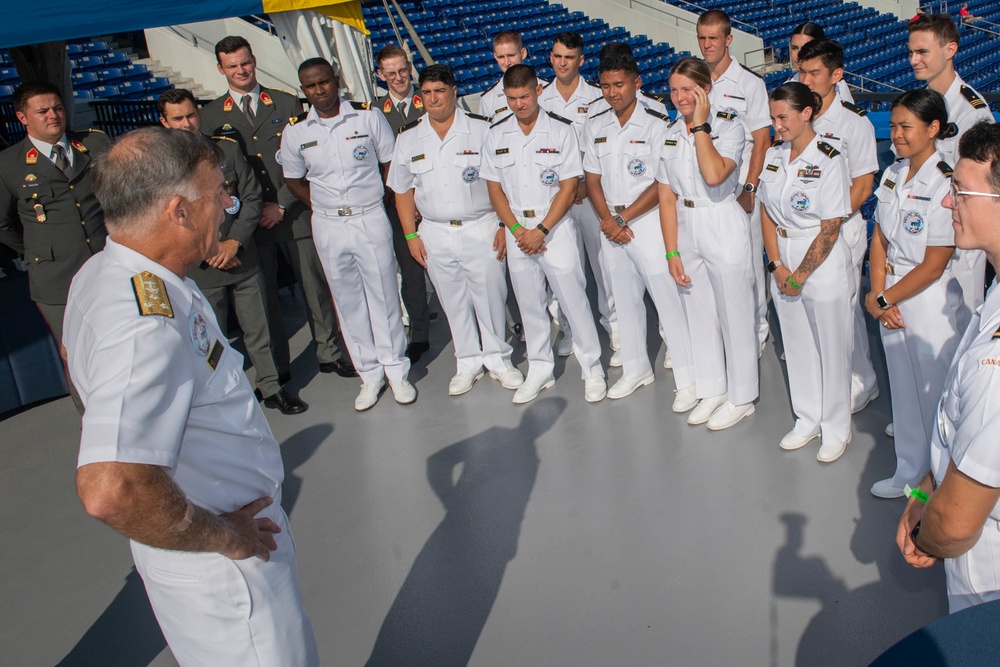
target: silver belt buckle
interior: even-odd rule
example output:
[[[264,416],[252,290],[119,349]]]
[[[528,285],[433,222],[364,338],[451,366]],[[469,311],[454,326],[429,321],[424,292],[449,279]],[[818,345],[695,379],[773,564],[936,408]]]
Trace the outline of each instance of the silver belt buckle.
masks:
[[[613,210],[617,213],[621,213],[623,211],[628,207],[624,205],[615,205]]]
[[[776,231],[778,235],[784,238],[788,238],[788,235],[787,230],[779,226],[776,226]]]
[[[886,272],[891,275],[895,275],[895,267],[891,263],[887,263],[886,266]]]
[[[522,211],[523,217],[528,218],[534,218],[535,216],[535,212],[532,208],[528,210],[524,210]]]
[[[340,217],[348,216],[352,215],[352,209],[350,208],[340,208],[337,212]]]
[[[455,227],[461,227],[463,224],[462,220],[450,220],[449,222],[450,226]]]
[[[695,201],[690,199],[684,199],[683,202],[685,207],[690,208],[695,208]]]

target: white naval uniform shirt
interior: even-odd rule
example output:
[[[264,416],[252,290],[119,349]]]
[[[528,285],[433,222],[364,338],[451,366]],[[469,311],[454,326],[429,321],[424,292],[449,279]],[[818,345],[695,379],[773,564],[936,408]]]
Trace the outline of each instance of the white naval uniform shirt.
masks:
[[[469,221],[478,219],[492,211],[486,183],[481,177],[484,144],[490,123],[482,116],[468,114],[461,109],[456,109],[454,120],[443,140],[439,138],[427,115],[422,116],[416,123],[403,128],[397,137],[393,158],[387,179],[388,186],[395,192],[401,194],[414,189],[416,207],[428,221],[447,222],[453,220]]]
[[[954,122],[959,127],[959,133],[955,137],[937,140],[937,147],[947,163],[954,167],[958,160],[958,143],[962,135],[976,123],[982,120],[993,122],[994,118],[987,103],[972,87],[967,85],[961,77],[957,75],[944,96],[950,122]]]
[[[313,208],[332,209],[369,206],[382,201],[384,190],[378,164],[391,161],[394,143],[391,127],[380,110],[356,108],[355,104],[341,98],[339,114],[332,118],[320,118],[314,108],[309,111],[305,119],[287,126],[282,136],[281,163],[285,178],[308,177]]]
[[[948,192],[952,180],[944,173],[952,170],[936,151],[920,168],[910,181],[906,183],[910,167],[909,159],[900,159],[886,169],[876,193],[878,201],[875,216],[881,230],[888,242],[887,261],[896,267],[913,268],[922,262],[927,246],[954,246],[954,232],[951,222],[951,212],[940,203]]]
[[[585,127],[583,143],[584,153],[583,163],[584,171],[601,176],[601,184],[609,206],[629,206],[654,182],[661,149],[669,120],[637,103],[624,126],[620,125],[617,115],[610,109],[591,118]]]
[[[216,514],[230,512],[266,495],[276,500],[263,514],[274,518],[280,514],[280,486],[284,475],[280,451],[243,370],[243,356],[231,348],[218,326],[211,307],[191,279],[182,278],[143,255],[108,238],[106,249],[88,260],[73,279],[67,303],[64,340],[69,354],[70,374],[86,407],[82,422],[79,466],[99,462],[119,462],[163,466],[191,502]],[[142,315],[132,278],[146,271],[161,280],[173,315]],[[147,289],[160,290],[155,280],[146,276]]]
[[[845,104],[837,94],[828,109],[813,121],[813,128],[819,140],[831,145],[843,155],[848,165],[848,174],[851,179],[867,174],[876,173],[879,169],[874,128],[866,113],[850,103]]]
[[[516,217],[521,218],[520,210],[536,209],[534,221],[541,222],[551,202],[559,190],[560,182],[583,175],[581,156],[575,132],[570,121],[540,110],[535,125],[526,137],[521,130],[516,117],[511,115],[493,124],[486,137],[481,178],[500,183]]]
[[[583,147],[583,129],[589,116],[592,112],[592,105],[604,99],[600,87],[586,81],[582,77],[578,77],[577,87],[568,100],[564,99],[559,91],[555,80],[545,85],[541,94],[538,99],[539,105],[545,110],[556,114],[571,121],[576,129],[578,139]]]
[[[850,88],[846,81],[843,79],[837,83],[835,87],[837,93],[840,97],[843,100],[853,104],[855,101],[851,92],[850,93]],[[800,76],[798,72],[795,72],[791,78],[786,82],[800,82]]]
[[[638,102],[644,107],[657,112],[668,117],[668,111],[665,104],[658,98],[647,94],[640,90],[637,95]],[[605,99],[602,94],[601,98],[594,101],[590,107],[590,118],[611,108]]]
[[[732,196],[736,188],[746,140],[743,124],[730,114],[712,109],[709,118],[712,129],[711,137],[713,145],[722,157],[734,160],[737,166],[727,179],[718,186],[707,186],[698,165],[694,134],[688,133],[683,116],[679,116],[676,121],[670,124],[663,139],[663,145],[656,176],[658,182],[670,185],[671,189],[679,199],[708,199],[718,202]]]
[[[479,114],[493,120],[499,120],[505,115],[509,114],[506,96],[503,86],[503,77],[501,76],[497,83],[481,94],[479,105]],[[547,85],[547,81],[539,77],[537,82],[543,86]]]
[[[837,153],[832,157],[821,149],[819,139],[813,141],[795,160],[790,161],[791,142],[778,142],[767,151],[760,179],[760,199],[772,221],[779,226],[787,229],[800,230],[819,228],[822,220],[847,217],[851,212],[849,189],[850,183],[846,162],[841,154]]]
[[[709,100],[714,108],[727,113],[735,113],[744,125],[746,137],[743,159],[738,181],[739,185],[746,182],[753,145],[753,132],[771,125],[766,86],[761,78],[733,59],[730,66],[712,85],[709,95]]]

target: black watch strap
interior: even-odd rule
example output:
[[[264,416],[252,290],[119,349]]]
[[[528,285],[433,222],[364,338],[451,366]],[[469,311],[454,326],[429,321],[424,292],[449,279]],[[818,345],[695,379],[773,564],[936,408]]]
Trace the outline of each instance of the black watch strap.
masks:
[[[543,233],[543,235],[548,235],[550,230],[543,225],[543,224],[540,223],[536,226],[536,230],[537,229]]]
[[[708,134],[712,133],[711,132],[711,127],[710,123],[706,122],[706,123],[699,125],[691,127],[691,133],[699,132],[702,131]]]

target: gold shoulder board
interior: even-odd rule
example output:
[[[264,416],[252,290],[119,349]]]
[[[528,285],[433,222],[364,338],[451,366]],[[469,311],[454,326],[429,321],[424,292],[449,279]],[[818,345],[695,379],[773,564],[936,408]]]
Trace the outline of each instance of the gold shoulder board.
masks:
[[[159,277],[147,271],[144,271],[133,276],[131,280],[140,316],[157,315],[173,318],[172,308],[165,284]]]

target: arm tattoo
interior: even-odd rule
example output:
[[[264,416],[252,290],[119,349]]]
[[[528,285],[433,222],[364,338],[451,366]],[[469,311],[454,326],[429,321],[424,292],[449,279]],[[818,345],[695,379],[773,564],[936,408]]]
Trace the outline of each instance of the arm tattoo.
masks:
[[[838,237],[841,223],[840,218],[822,220],[820,232],[811,244],[796,270],[801,274],[809,275],[826,259]]]

